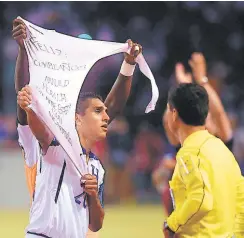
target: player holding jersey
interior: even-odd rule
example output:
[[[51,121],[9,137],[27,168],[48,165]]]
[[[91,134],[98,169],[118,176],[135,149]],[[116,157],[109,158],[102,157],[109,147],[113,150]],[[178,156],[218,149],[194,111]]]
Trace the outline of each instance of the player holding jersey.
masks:
[[[68,158],[66,153],[57,141],[47,148],[44,156],[40,158],[39,163],[40,172],[36,178],[35,194],[32,204],[30,215],[30,223],[27,228],[27,233],[26,237],[34,237],[38,236],[51,237],[85,237],[88,227],[93,231],[98,231],[102,226],[104,216],[103,205],[103,188],[104,170],[96,156],[90,151],[94,143],[106,137],[107,129],[109,118],[106,112],[107,109],[99,97],[92,94],[84,94],[79,100],[77,104],[76,117],[76,126],[82,148],[81,155],[81,159],[87,162],[89,173],[83,176],[81,180],[85,180],[85,184],[80,184],[80,178],[77,175],[74,167],[66,162]],[[21,90],[22,94],[18,98],[18,102],[22,109],[26,110],[28,123],[34,133],[41,133],[45,130],[45,126],[41,123],[33,111],[28,106],[31,102],[31,89],[27,86]]]
[[[121,70],[122,74],[123,73],[127,75],[120,74],[112,90],[107,98],[105,102],[108,105],[109,113],[113,119],[120,111],[123,107],[129,95],[131,84],[132,77],[130,76],[133,74],[135,61],[134,48],[136,44],[133,44],[130,40],[129,42],[130,46],[133,46],[130,54],[125,54],[125,61]],[[27,56],[25,51],[23,47],[23,38],[25,38],[25,27],[20,20],[15,20],[14,24],[13,37],[19,42],[20,48],[16,66],[16,89],[19,90],[23,86],[23,82],[29,77],[26,66],[27,62]],[[49,157],[57,157],[63,153],[63,152],[57,141],[52,136],[48,136],[44,138],[49,142],[46,145],[39,136],[39,140],[42,145],[42,149],[47,150],[47,154],[42,158],[40,160],[38,164],[38,169],[37,182],[39,175],[43,169],[43,167],[48,167],[48,165],[45,166],[45,160]],[[96,157],[92,154],[89,153],[89,158],[88,162],[92,161],[90,168],[90,173],[94,175],[99,178],[102,178],[104,173],[103,169],[100,164],[96,161]],[[22,113],[18,107],[18,118],[22,118],[26,116]],[[79,202],[79,198],[83,196],[80,194],[76,196],[76,202],[80,203]],[[99,185],[100,189],[100,193],[102,190],[102,179],[101,180]],[[28,235],[29,234],[34,233],[43,235],[42,233],[38,233],[29,231]],[[24,140],[20,138],[20,142],[27,141],[28,137]],[[40,129],[42,124],[36,124]],[[18,129],[20,135],[26,135],[25,133],[21,133]],[[41,132],[47,132],[46,128]],[[141,52],[141,47],[139,46],[140,50],[137,54]],[[34,183],[32,181],[32,189]],[[35,206],[33,204],[32,211]],[[48,145],[50,140],[52,142]],[[37,145],[34,143],[34,147]],[[54,147],[60,147],[58,149]],[[32,176],[34,182],[34,176]],[[36,197],[34,196],[34,202]],[[85,101],[87,99],[83,98]],[[39,150],[39,145],[37,147]],[[23,126],[19,126],[19,128]],[[48,134],[44,134],[45,136]],[[32,142],[35,140],[31,140]]]

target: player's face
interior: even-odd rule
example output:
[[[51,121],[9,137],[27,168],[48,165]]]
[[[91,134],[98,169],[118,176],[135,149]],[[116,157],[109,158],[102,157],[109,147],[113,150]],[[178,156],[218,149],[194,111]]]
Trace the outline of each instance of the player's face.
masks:
[[[96,98],[92,99],[87,99],[88,101],[87,102],[88,104],[84,114],[83,115],[79,115],[80,121],[77,128],[77,129],[82,131],[80,132],[87,138],[97,141],[104,139],[106,136],[108,128],[109,117],[107,113],[107,109],[103,102],[100,100]]]

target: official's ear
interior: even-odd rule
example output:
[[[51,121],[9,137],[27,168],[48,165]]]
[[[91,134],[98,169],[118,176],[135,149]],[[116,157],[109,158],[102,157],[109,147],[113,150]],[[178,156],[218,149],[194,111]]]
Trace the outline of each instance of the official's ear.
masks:
[[[172,120],[173,118],[173,122],[176,122],[177,121],[179,116],[177,110],[175,109],[174,108],[172,114],[173,112]]]

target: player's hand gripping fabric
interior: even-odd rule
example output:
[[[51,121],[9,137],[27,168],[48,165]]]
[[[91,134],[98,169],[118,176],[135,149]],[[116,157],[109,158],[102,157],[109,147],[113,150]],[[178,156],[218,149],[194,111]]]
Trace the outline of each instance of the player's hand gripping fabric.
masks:
[[[84,189],[84,191],[88,196],[88,198],[92,199],[96,199],[98,196],[98,182],[96,176],[90,174],[86,174],[82,176],[81,181],[81,185]]]
[[[142,46],[139,44],[135,43],[130,39],[129,38],[126,42],[128,43],[130,48],[131,48],[129,53],[125,53],[124,56],[125,61],[129,64],[134,65],[136,64],[136,59],[138,55],[142,53]]]
[[[24,48],[24,44],[23,40],[26,39],[27,36],[26,27],[23,21],[19,19],[14,19],[13,24],[12,36],[16,41],[18,44],[20,48]]]
[[[28,107],[31,103],[32,99],[31,93],[31,89],[28,85],[22,88],[22,90],[18,92],[17,99],[18,104],[21,108],[27,112],[28,110],[32,110]]]

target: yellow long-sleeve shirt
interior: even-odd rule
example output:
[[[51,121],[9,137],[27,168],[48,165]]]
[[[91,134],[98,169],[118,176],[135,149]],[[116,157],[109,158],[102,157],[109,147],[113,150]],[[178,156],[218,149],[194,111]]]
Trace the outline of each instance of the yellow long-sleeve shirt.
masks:
[[[235,231],[235,237],[243,237],[244,227],[244,181],[241,175],[240,169],[233,155],[224,144],[221,140],[209,134],[205,129],[192,134],[185,140],[183,145],[177,155],[177,162],[173,176],[170,182],[171,192],[175,208],[174,212],[168,217],[167,222],[170,228],[175,232],[177,238],[190,238],[188,237],[201,238],[207,237],[216,238],[223,238],[232,237]]]

